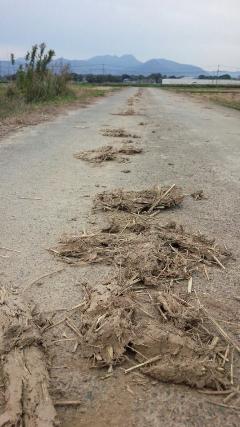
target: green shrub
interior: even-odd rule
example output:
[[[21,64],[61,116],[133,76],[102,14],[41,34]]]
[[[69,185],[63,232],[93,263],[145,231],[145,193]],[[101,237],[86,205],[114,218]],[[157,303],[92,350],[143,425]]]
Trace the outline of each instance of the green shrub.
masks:
[[[68,90],[67,83],[69,79],[69,75],[68,71],[65,67],[59,74],[55,74],[49,69],[49,65],[56,53],[51,49],[46,53],[46,45],[42,43],[39,45],[34,45],[31,51],[26,54],[24,66],[20,66],[16,76],[16,89],[24,98],[26,102],[41,101],[46,101],[56,97],[68,94]],[[11,60],[14,64],[14,56],[11,54]]]

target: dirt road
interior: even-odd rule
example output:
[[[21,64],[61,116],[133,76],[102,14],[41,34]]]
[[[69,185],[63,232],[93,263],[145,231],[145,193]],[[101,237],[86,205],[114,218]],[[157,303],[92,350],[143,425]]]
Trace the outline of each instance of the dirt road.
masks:
[[[38,305],[41,312],[50,314],[57,310],[68,309],[81,302],[83,281],[102,281],[107,273],[98,266],[74,268],[57,261],[46,249],[54,245],[64,233],[76,234],[90,226],[94,218],[91,214],[92,198],[99,191],[120,187],[124,189],[140,189],[159,184],[170,185],[174,183],[183,187],[186,192],[202,189],[209,199],[196,202],[187,198],[183,209],[166,214],[168,219],[175,220],[193,230],[200,230],[228,246],[233,252],[236,260],[229,263],[226,271],[218,270],[211,271],[209,282],[202,277],[195,280],[194,288],[201,293],[202,300],[214,313],[216,318],[221,319],[235,337],[239,339],[239,302],[233,299],[239,295],[239,246],[240,175],[239,112],[193,100],[160,89],[145,89],[136,107],[138,115],[126,116],[114,115],[126,108],[128,98],[136,93],[137,89],[129,88],[101,100],[87,108],[73,111],[50,122],[24,129],[2,141],[0,145],[0,180],[1,184],[0,221],[0,247],[6,247],[20,252],[13,252],[0,248],[0,285],[20,293]],[[105,380],[101,379],[106,372],[90,371],[70,346],[58,344],[50,353],[52,363],[51,374],[52,396],[82,400],[82,405],[77,409],[59,409],[59,417],[64,427],[91,426],[178,426],[238,426],[238,415],[236,411],[212,405],[206,401],[209,396],[202,395],[186,387],[162,384],[148,379],[133,381],[122,374],[121,368],[117,369],[114,376]],[[95,148],[112,142],[111,138],[102,135],[100,130],[107,127],[125,129],[142,137],[138,142],[145,152],[132,158],[128,164],[109,162],[100,166],[92,165],[74,158],[73,154],[81,150]],[[35,280],[62,267],[63,271],[51,277]],[[234,370],[239,365],[236,358]],[[128,168],[131,173],[123,173]]]

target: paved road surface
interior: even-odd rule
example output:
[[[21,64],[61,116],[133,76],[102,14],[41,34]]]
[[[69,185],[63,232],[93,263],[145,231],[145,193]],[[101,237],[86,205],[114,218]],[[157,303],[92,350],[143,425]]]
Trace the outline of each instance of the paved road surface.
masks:
[[[99,191],[118,187],[138,189],[158,184],[170,185],[174,183],[183,186],[186,192],[201,189],[209,196],[208,200],[196,202],[188,198],[183,209],[168,213],[168,217],[182,223],[192,230],[201,230],[229,246],[233,251],[238,261],[230,263],[226,273],[219,270],[211,274],[213,280],[209,282],[199,278],[194,284],[196,289],[202,288],[204,302],[219,316],[230,321],[239,322],[239,303],[234,302],[233,295],[239,295],[239,259],[240,163],[240,114],[236,111],[204,103],[159,89],[145,89],[136,109],[140,116],[120,116],[111,114],[126,109],[127,99],[138,90],[130,88],[105,98],[93,105],[57,118],[53,121],[24,129],[0,142],[0,245],[20,251],[20,253],[0,250],[0,255],[10,258],[0,257],[0,280],[2,285],[21,292],[37,304],[45,312],[71,307],[81,300],[81,287],[79,283],[85,276],[92,280],[102,274],[98,267],[81,269],[68,267],[60,274],[31,285],[34,280],[63,266],[45,250],[54,244],[63,233],[76,233],[89,226],[92,220],[91,212],[92,198]],[[96,373],[88,374],[74,354],[74,362],[66,373],[60,373],[57,379],[52,374],[52,386],[55,393],[57,389],[63,390],[72,398],[83,398],[84,404],[77,414],[70,410],[59,413],[64,426],[145,426],[238,426],[237,413],[202,402],[206,398],[186,388],[148,382],[142,386],[136,386],[131,394],[127,388],[127,380],[118,372],[118,380],[99,381]],[[100,166],[93,166],[75,159],[72,154],[83,149],[92,148],[112,142],[111,138],[103,137],[99,130],[108,126],[123,128],[139,134],[144,153],[133,158],[129,164],[111,163]],[[130,169],[132,173],[124,174],[123,169]],[[142,120],[146,125],[140,126]]]

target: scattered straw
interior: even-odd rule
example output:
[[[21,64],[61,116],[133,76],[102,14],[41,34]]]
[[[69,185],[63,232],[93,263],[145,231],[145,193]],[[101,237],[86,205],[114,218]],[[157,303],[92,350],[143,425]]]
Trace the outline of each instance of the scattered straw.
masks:
[[[93,150],[79,152],[74,155],[75,158],[83,160],[94,163],[100,163],[108,161],[112,161],[114,160],[119,162],[123,162],[128,160],[122,155],[127,155],[127,156],[141,153],[142,149],[131,145],[125,144],[118,148],[109,145]]]
[[[123,267],[122,275],[125,279],[129,279],[134,276],[137,280],[145,285],[158,286],[165,282],[169,282],[169,279],[178,280],[189,280],[192,276],[194,272],[197,273],[201,264],[206,264],[209,266],[219,266],[215,261],[215,253],[222,261],[228,258],[230,254],[220,247],[214,244],[213,240],[207,239],[204,235],[187,233],[181,226],[179,227],[172,223],[162,227],[148,223],[146,224],[140,220],[135,219],[123,225],[121,229],[117,224],[112,223],[108,228],[101,230],[89,235],[84,234],[62,239],[57,247],[53,252],[69,263],[102,263],[110,265],[118,265]]]
[[[184,196],[181,189],[174,185],[170,187],[153,188],[153,189],[138,191],[129,191],[117,190],[110,192],[105,192],[98,194],[95,200],[95,207],[105,210],[118,210],[133,213],[150,213],[155,210],[159,210],[179,206],[183,202]]]
[[[102,130],[102,134],[103,136],[112,137],[129,138],[140,138],[140,136],[135,134],[133,134],[121,128],[116,128],[118,129],[104,129]]]

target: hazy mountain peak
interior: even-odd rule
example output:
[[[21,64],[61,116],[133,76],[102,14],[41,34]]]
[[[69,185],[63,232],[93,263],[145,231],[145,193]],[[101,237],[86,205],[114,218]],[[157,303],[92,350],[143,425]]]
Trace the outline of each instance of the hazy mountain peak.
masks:
[[[187,76],[196,77],[201,74],[209,74],[201,68],[193,65],[178,63],[174,61],[162,58],[152,58],[145,62],[141,62],[132,54],[124,54],[120,56],[107,54],[109,55],[98,55],[85,60],[79,60],[75,59],[69,60],[65,58],[58,58],[53,61],[53,65],[61,66],[65,64],[68,64],[72,72],[80,74],[107,74],[120,75],[124,74],[148,75],[154,73],[160,73],[163,75]],[[12,72],[9,61],[2,61],[2,68],[3,74],[7,73],[8,68]],[[16,61],[16,66],[22,61]],[[6,67],[6,72],[3,71]]]

